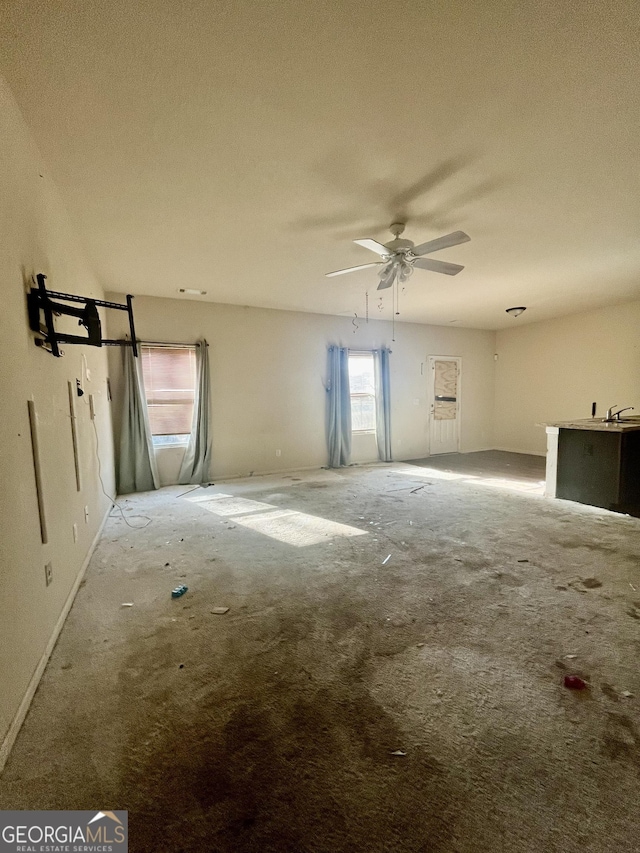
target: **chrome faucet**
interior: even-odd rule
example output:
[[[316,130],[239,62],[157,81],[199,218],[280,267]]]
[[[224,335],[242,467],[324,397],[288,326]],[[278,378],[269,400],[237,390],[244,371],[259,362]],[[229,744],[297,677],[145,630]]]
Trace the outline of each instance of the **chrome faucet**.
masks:
[[[604,422],[611,422],[620,421],[620,415],[624,412],[628,410],[632,410],[635,408],[632,406],[626,407],[621,409],[616,412],[613,411],[615,406],[608,408]]]
[[[624,412],[628,410],[634,410],[634,406],[630,406],[619,410],[619,411],[614,414],[614,418],[619,421],[620,419],[620,415]]]

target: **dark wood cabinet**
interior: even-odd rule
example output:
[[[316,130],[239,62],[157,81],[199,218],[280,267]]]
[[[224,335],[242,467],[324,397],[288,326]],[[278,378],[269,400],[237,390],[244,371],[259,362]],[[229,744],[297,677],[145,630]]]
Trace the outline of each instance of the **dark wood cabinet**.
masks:
[[[558,439],[557,497],[634,515],[640,516],[640,430],[622,432],[573,429],[560,428]]]

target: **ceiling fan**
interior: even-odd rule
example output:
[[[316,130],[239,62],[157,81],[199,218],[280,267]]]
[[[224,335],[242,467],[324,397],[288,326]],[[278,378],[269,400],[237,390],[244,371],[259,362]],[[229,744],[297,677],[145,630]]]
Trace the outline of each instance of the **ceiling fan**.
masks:
[[[335,271],[326,274],[327,278],[376,266],[382,267],[378,274],[381,279],[377,289],[381,290],[391,287],[396,279],[400,284],[408,279],[415,267],[448,275],[456,275],[465,268],[461,265],[421,257],[424,255],[469,241],[470,237],[466,233],[459,231],[428,241],[417,246],[411,241],[400,237],[405,227],[404,223],[394,223],[389,227],[395,239],[384,245],[371,238],[356,239],[354,242],[377,253],[382,260]]]

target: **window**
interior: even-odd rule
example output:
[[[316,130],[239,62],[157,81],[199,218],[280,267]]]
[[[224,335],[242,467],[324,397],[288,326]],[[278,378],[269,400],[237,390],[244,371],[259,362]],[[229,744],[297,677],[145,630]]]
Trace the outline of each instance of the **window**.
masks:
[[[352,432],[376,432],[375,401],[374,359],[372,353],[356,353],[349,353],[349,375],[351,406]]]
[[[190,436],[195,395],[196,368],[195,363],[195,347],[163,347],[141,346],[142,365],[149,419],[154,445],[186,444]]]

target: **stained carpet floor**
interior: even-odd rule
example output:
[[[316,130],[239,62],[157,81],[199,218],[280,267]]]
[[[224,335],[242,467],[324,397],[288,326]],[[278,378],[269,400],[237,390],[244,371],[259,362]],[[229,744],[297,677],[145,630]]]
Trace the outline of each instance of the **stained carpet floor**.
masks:
[[[184,486],[122,500],[130,524],[150,523],[133,531],[115,516],[107,525],[0,783],[2,808],[129,809],[130,851],[210,851],[214,853],[392,853],[476,853],[581,853],[640,850],[640,520],[466,478],[443,479],[438,469],[400,464],[237,481],[178,497]],[[580,675],[590,687],[578,693],[562,685],[565,674]],[[190,589],[174,601],[170,591],[182,582]]]

